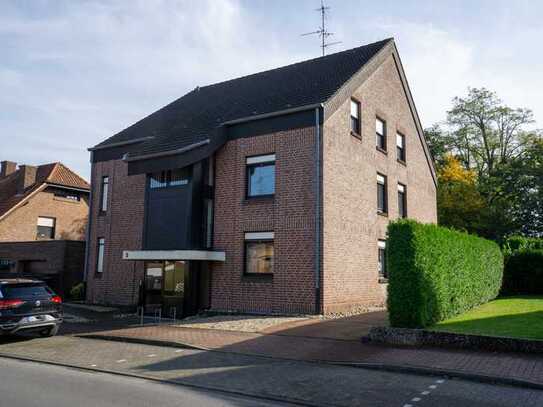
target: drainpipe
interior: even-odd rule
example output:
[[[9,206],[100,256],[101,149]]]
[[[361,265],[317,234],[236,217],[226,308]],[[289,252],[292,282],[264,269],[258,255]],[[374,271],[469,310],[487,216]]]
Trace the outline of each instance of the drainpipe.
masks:
[[[316,157],[315,161],[316,165],[315,171],[316,187],[315,227],[315,231],[316,235],[315,240],[315,314],[320,314],[321,304],[321,284],[320,286],[321,272],[320,268],[321,262],[321,224],[320,220],[321,204],[320,206],[321,198],[321,137],[320,114],[320,110],[323,106],[322,103],[319,107],[315,108],[315,153]]]

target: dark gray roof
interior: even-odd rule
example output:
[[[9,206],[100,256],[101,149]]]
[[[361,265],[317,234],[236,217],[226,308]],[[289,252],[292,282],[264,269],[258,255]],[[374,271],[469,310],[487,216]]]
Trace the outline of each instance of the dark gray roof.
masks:
[[[323,103],[333,96],[335,92],[359,70],[392,39],[387,39],[382,41],[275,69],[207,86],[199,87],[101,143],[96,147],[154,136],[140,145],[136,152],[129,154],[133,157],[179,149],[213,137],[216,128],[228,121],[319,103]]]

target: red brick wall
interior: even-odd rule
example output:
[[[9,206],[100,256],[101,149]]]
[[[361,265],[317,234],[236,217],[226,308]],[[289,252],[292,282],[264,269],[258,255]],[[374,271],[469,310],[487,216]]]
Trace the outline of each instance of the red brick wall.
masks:
[[[377,240],[386,238],[386,228],[388,221],[398,218],[397,182],[407,185],[407,205],[409,217],[425,222],[436,222],[436,191],[431,175],[401,83],[393,58],[391,55],[353,95],[361,102],[362,120],[362,140],[350,135],[350,100],[346,100],[324,125],[323,152],[324,156],[323,179],[323,231],[324,235],[323,248],[323,299],[325,313],[383,305],[386,300],[386,284],[379,283],[377,260]],[[388,176],[389,217],[377,215],[376,171]],[[376,150],[375,120],[376,114],[386,121],[388,155]],[[407,166],[400,164],[396,159],[396,129],[406,136]]]
[[[144,216],[145,175],[127,176],[127,164],[121,160],[93,163],[91,173],[93,201],[91,219],[88,264],[87,287],[87,300],[92,303],[123,305],[132,305],[137,302],[138,290],[137,285],[143,277],[143,262],[134,262],[122,260],[122,250],[141,250]],[[108,211],[104,214],[100,213],[101,180],[103,176],[109,176],[109,202]],[[104,270],[102,274],[96,273],[97,250],[97,238],[105,237],[105,251]]]
[[[250,312],[299,313],[309,313],[314,311],[315,297],[314,281],[315,201],[314,163],[315,151],[315,131],[312,127],[229,141],[216,153],[216,174],[214,248],[226,251],[226,262],[212,264],[211,307],[217,310],[233,310]],[[268,280],[243,276],[244,258],[244,232],[271,231],[275,232],[274,248],[275,254],[273,280]],[[246,172],[246,156],[276,153],[276,188],[274,199],[245,199]]]

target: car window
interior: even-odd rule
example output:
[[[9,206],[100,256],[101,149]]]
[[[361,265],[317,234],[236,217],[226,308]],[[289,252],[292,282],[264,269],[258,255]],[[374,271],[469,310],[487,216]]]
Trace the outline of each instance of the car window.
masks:
[[[35,296],[52,295],[53,293],[51,289],[44,285],[30,284],[19,284],[17,285],[5,285],[0,288],[1,291],[0,298],[2,297],[7,299],[12,298],[31,297]]]

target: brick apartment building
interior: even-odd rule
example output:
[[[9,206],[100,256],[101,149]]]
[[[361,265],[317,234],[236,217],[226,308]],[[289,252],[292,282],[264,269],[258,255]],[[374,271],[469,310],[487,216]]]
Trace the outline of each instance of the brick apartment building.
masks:
[[[185,315],[204,309],[267,313],[332,313],[383,305],[386,299],[386,266],[384,256],[387,222],[403,216],[426,222],[436,222],[436,180],[434,168],[394,41],[390,39],[342,52],[208,86],[200,87],[92,148],[92,195],[87,280],[87,300],[92,303],[155,307]]]
[[[88,216],[90,186],[87,182],[61,163],[54,163],[37,166],[23,165],[17,166],[16,162],[2,161],[0,172],[0,275],[12,277],[17,276],[29,276],[45,280],[61,295],[65,294],[74,284],[83,280],[86,229]]]

